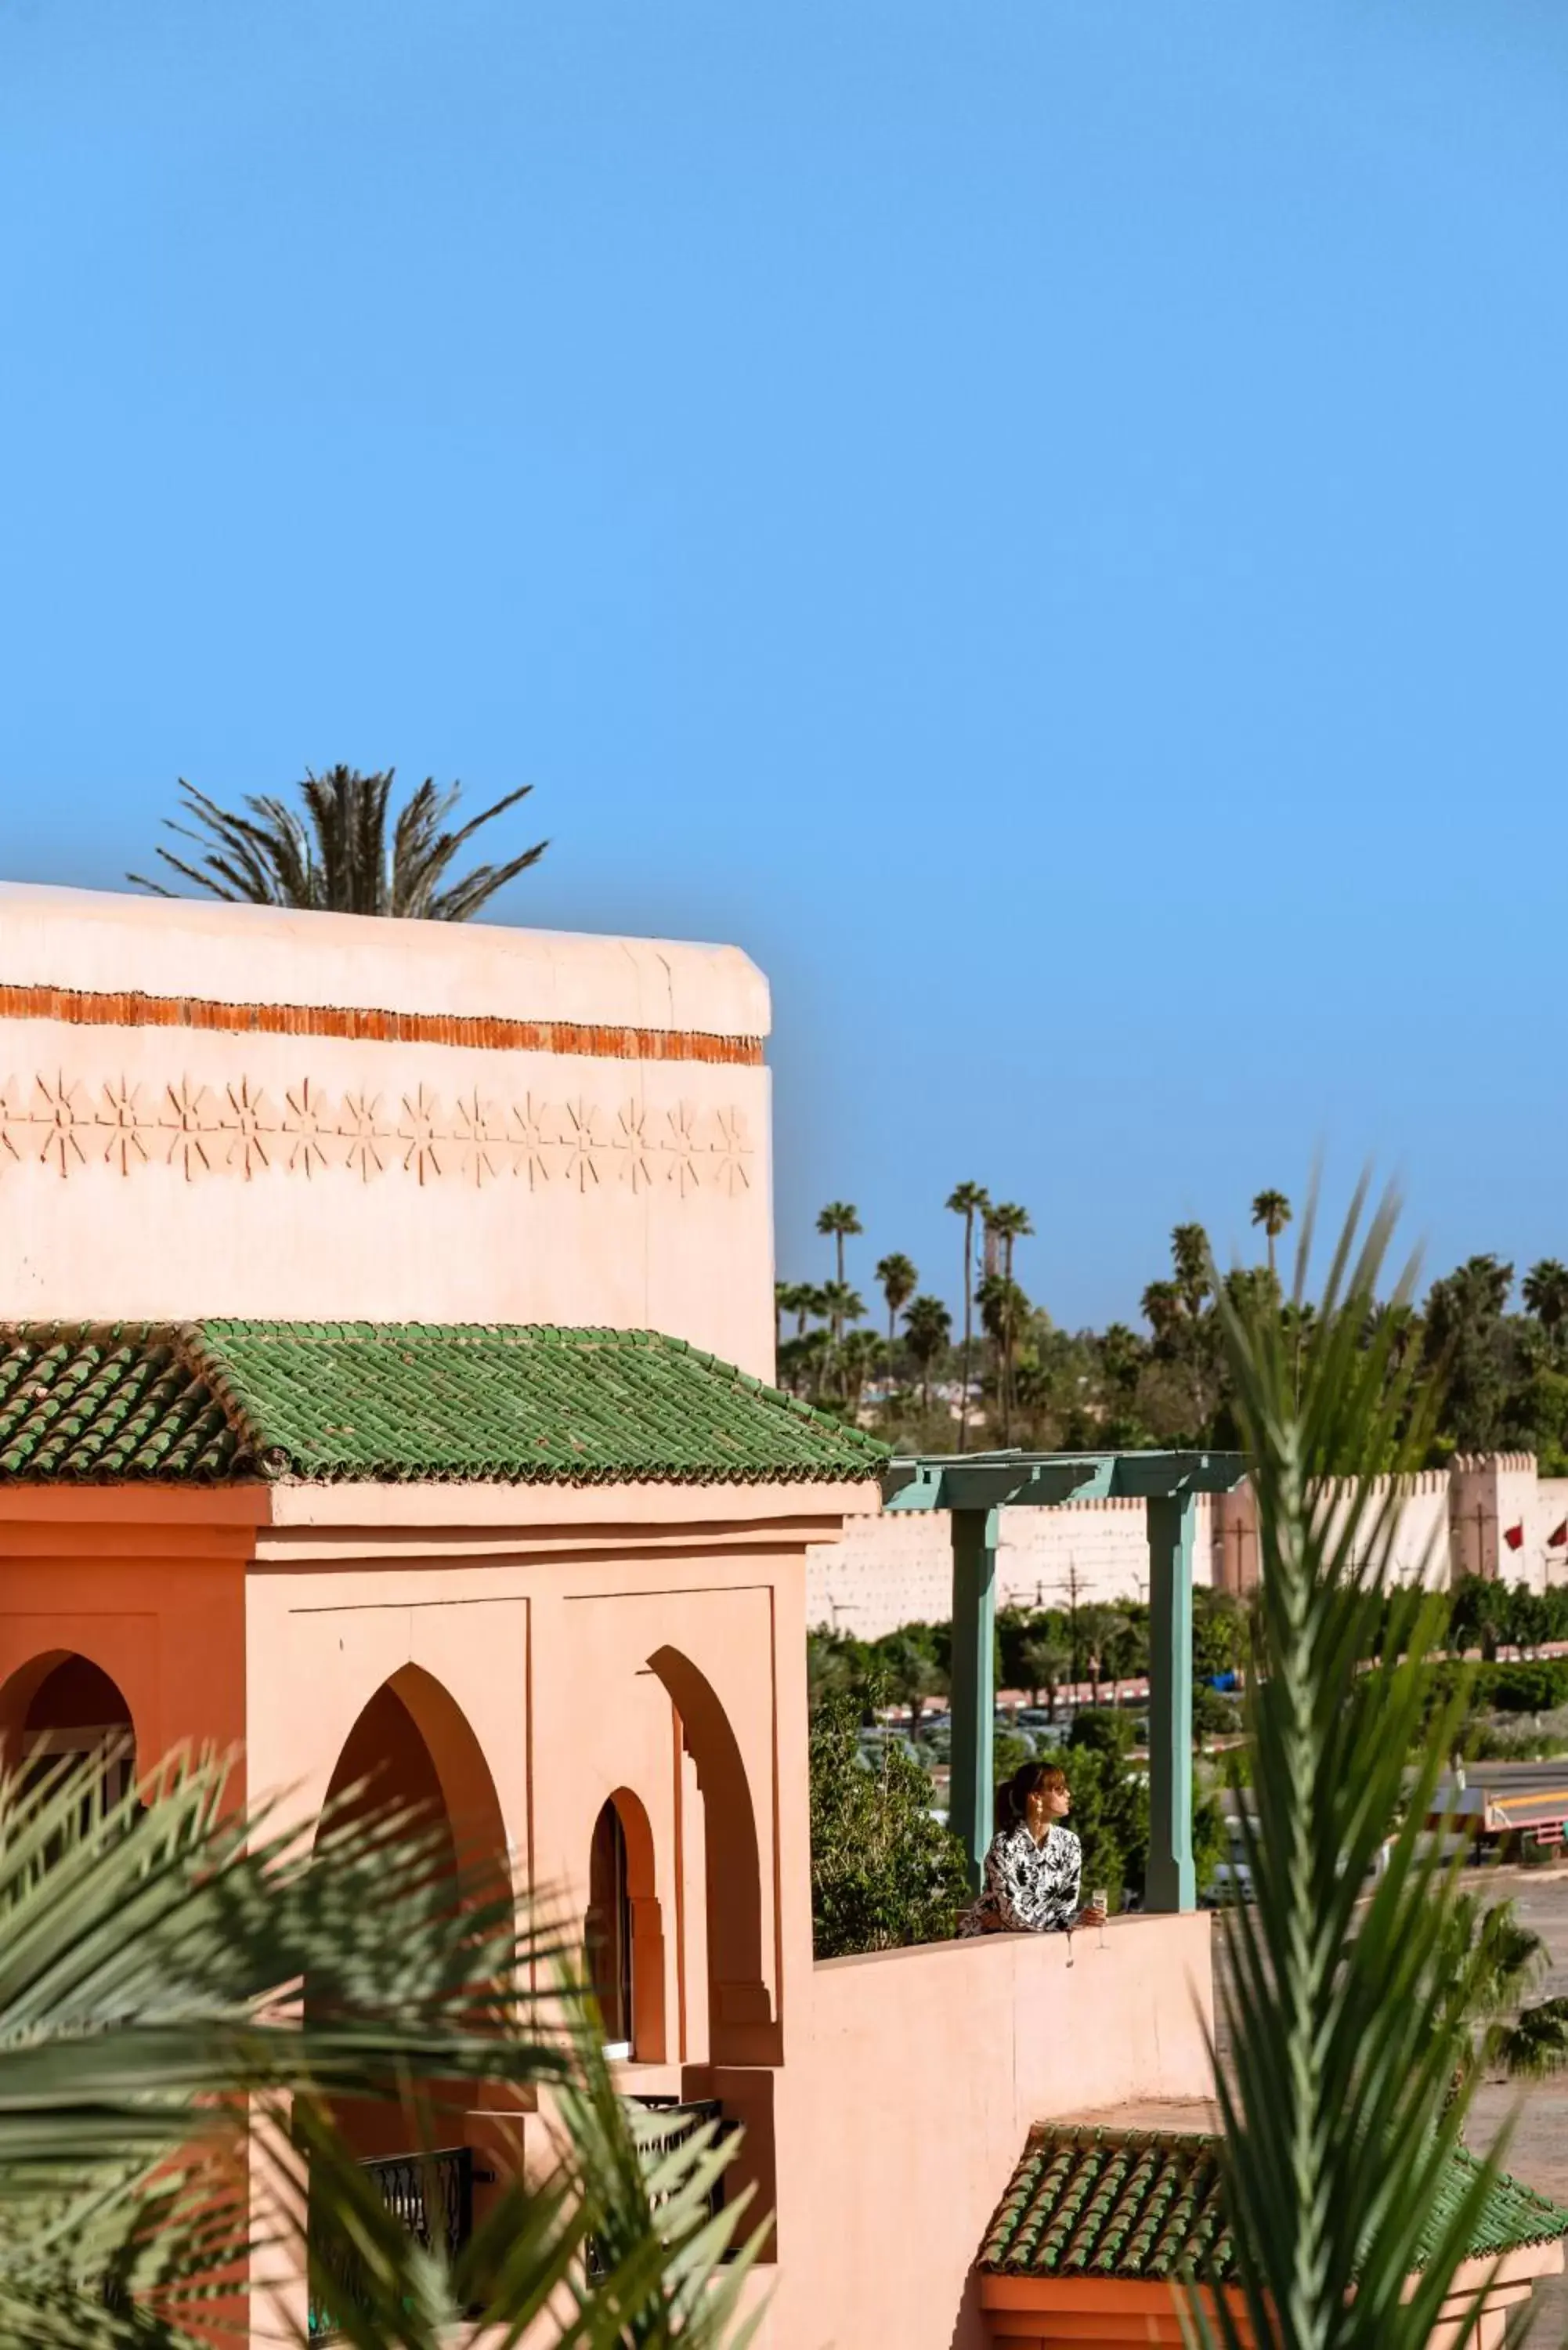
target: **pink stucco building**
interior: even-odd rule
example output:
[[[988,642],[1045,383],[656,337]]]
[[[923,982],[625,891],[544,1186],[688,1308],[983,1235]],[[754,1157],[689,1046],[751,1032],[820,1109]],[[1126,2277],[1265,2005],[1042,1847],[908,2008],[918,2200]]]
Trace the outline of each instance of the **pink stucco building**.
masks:
[[[141,1767],[182,1742],[242,1746],[250,1793],[283,1791],[302,1814],[366,1774],[444,1819],[456,1853],[583,1917],[600,1951],[628,2094],[715,2099],[747,2129],[742,2162],[775,2214],[763,2339],[783,2350],[1031,2341],[976,2261],[1032,2129],[1153,2097],[1191,2112],[1208,2090],[1209,1920],[1194,1914],[1116,1919],[1102,1936],[966,1942],[819,1965],[812,1959],[805,1659],[807,1553],[880,1505],[877,1449],[774,1393],[767,987],[734,950],[322,917],[18,889],[0,890],[0,1738],[9,1757],[76,1750],[128,1727]],[[483,2108],[462,2125],[471,2149],[493,2142]]]

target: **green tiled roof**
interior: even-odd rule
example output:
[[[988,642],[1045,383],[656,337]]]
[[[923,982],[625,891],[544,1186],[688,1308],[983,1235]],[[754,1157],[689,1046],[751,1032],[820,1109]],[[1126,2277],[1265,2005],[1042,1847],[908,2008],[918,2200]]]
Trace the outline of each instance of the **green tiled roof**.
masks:
[[[680,1340],[652,1332],[546,1326],[389,1325],[215,1320],[182,1325],[0,1326],[0,1481],[150,1479],[211,1482],[252,1479],[735,1483],[842,1481],[875,1477],[887,1456],[882,1445]]]
[[[1090,2128],[1040,2128],[1032,2135],[985,2240],[979,2265],[988,2272],[1018,2276],[1156,2281],[1186,2277],[1210,2284],[1225,2283],[1235,2276],[1235,2249],[1222,2204],[1217,2140],[1210,2136]],[[1505,2174],[1492,2184],[1470,2241],[1471,2256],[1490,2256],[1568,2234],[1568,2212]],[[1428,2224],[1433,2231],[1449,2216],[1476,2177],[1478,2158],[1457,2147]]]

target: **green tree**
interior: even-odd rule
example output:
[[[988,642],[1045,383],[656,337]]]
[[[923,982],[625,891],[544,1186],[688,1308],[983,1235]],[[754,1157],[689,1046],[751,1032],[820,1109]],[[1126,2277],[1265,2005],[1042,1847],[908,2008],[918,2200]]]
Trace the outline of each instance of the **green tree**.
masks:
[[[1021,1683],[1030,1693],[1032,1704],[1038,1706],[1041,1690],[1045,1690],[1050,1711],[1055,1712],[1057,1693],[1071,1669],[1070,1652],[1064,1642],[1043,1636],[1032,1636],[1023,1641],[1020,1654]]]
[[[834,1238],[836,1248],[836,1283],[839,1289],[846,1287],[845,1243],[846,1237],[859,1235],[863,1229],[857,1208],[849,1202],[835,1201],[828,1204],[819,1213],[816,1225],[817,1233]]]
[[[881,1288],[888,1311],[888,1345],[890,1360],[897,1346],[897,1316],[916,1293],[919,1276],[916,1266],[908,1255],[894,1253],[883,1257],[875,1267],[875,1277]]]
[[[983,1278],[976,1293],[976,1303],[980,1305],[982,1327],[993,1345],[996,1366],[996,1380],[1002,1442],[1012,1441],[1012,1357],[1016,1330],[1029,1315],[1029,1302],[1017,1283],[999,1272]]]
[[[964,1318],[961,1373],[961,1387],[960,1414],[959,1451],[967,1450],[968,1419],[972,1335],[972,1308],[974,1286],[974,1228],[976,1217],[984,1214],[990,1204],[989,1191],[975,1182],[961,1182],[954,1188],[946,1203],[949,1211],[963,1218],[964,1230],[961,1295],[964,1307]]]
[[[970,1897],[962,1846],[933,1814],[931,1784],[925,1770],[895,1742],[886,1742],[869,1767],[860,1755],[858,1710],[851,1700],[832,1697],[822,1705],[813,1721],[810,1741],[810,1802],[815,1954],[821,1959],[949,1939]]]
[[[1545,1336],[1550,1357],[1554,1362],[1558,1359],[1563,1326],[1568,1321],[1568,1266],[1551,1257],[1540,1261],[1527,1272],[1521,1290],[1525,1310],[1536,1318]]]
[[[840,1344],[838,1357],[843,1399],[846,1411],[853,1419],[857,1415],[866,1382],[880,1369],[886,1358],[886,1342],[870,1329],[857,1329],[849,1332]]]
[[[445,827],[462,795],[459,784],[441,792],[428,777],[399,811],[389,839],[389,813],[394,770],[367,774],[338,764],[319,776],[308,771],[297,789],[299,807],[273,795],[246,796],[244,813],[227,810],[181,779],[188,824],[165,818],[165,827],[202,851],[198,864],[160,846],[155,854],[180,878],[217,899],[367,915],[454,921],[470,920],[504,886],[540,859],[549,843],[540,841],[502,865],[480,865],[454,881],[447,878],[454,858],[477,832],[527,796],[533,786],[522,785],[454,829]],[[164,898],[182,894],[158,880],[129,873],[138,886]]]
[[[909,1708],[910,1738],[919,1740],[921,1716],[927,1702],[948,1695],[949,1679],[945,1665],[940,1659],[931,1627],[910,1624],[886,1636],[874,1645],[875,1667],[889,1701]]]
[[[569,1986],[548,2006],[516,1991],[536,1968],[551,1979],[550,1938],[518,1929],[510,1887],[456,1884],[436,1842],[400,1819],[325,1822],[313,1835],[228,1804],[223,1769],[206,1764],[164,1780],[151,1800],[110,1794],[110,1773],[96,1762],[0,1796],[0,1906],[6,1918],[6,1972],[0,1991],[0,2340],[117,2350],[199,2350],[245,2268],[250,2151],[286,2189],[270,2227],[304,2272],[306,2249],[290,2217],[309,2203],[311,2251],[352,2242],[351,2284],[339,2262],[311,2261],[319,2316],[362,2350],[421,2350],[516,2337],[561,2277],[577,2269],[586,2342],[722,2343],[732,2330],[740,2287],[710,2222],[709,2192],[725,2158],[710,2141],[659,2173],[657,2218],[649,2185],[654,2160],[614,2091],[591,2013]],[[536,2175],[502,2178],[470,2245],[452,2261],[406,2233],[336,2135],[337,2101],[393,2107],[413,2149],[440,2146],[483,2082],[487,2096],[549,2089],[558,2116],[560,2159]],[[305,1981],[298,2012],[279,2006],[279,1989]],[[582,2263],[590,2237],[601,2253],[591,2276]]]
[[[1277,1280],[1276,1241],[1292,1219],[1293,1210],[1288,1197],[1278,1190],[1263,1190],[1255,1196],[1251,1204],[1251,1223],[1263,1229],[1267,1243],[1269,1274]]]
[[[1486,1451],[1496,1448],[1507,1387],[1503,1315],[1513,1278],[1513,1267],[1489,1254],[1473,1256],[1450,1274],[1432,1284],[1426,1305],[1425,1358],[1438,1380],[1442,1429],[1460,1451]]]
[[[932,1295],[914,1297],[905,1315],[905,1343],[920,1376],[922,1410],[929,1409],[929,1383],[931,1365],[945,1352],[950,1341],[951,1314],[944,1303]]]

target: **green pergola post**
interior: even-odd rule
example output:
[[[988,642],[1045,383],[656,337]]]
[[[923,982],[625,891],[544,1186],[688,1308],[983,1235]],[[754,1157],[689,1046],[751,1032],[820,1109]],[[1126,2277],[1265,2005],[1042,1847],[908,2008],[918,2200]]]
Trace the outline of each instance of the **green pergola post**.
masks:
[[[1191,1833],[1192,1791],[1192,1577],[1195,1501],[1190,1492],[1147,1499],[1146,1515],[1150,1569],[1150,1842],[1145,1898],[1148,1911],[1190,1911],[1197,1906]]]
[[[966,1850],[971,1884],[979,1887],[984,1856],[992,1833],[993,1774],[995,1564],[999,1517],[996,1509],[954,1508],[950,1514],[952,1563],[951,1627],[950,1823]]]

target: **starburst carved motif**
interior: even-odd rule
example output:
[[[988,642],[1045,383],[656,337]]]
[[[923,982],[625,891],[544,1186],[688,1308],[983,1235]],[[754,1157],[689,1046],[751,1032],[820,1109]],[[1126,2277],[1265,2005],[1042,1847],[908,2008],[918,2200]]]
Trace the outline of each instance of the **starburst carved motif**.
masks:
[[[753,1154],[743,1113],[737,1108],[721,1109],[715,1115],[715,1131],[710,1145],[720,1186],[732,1199],[751,1187],[751,1174],[745,1162]]]
[[[227,1106],[221,1116],[220,1128],[226,1139],[223,1156],[224,1165],[248,1180],[270,1167],[276,1147],[277,1121],[264,1090],[248,1079],[243,1078],[226,1087]]]
[[[81,1105],[79,1083],[58,1072],[53,1083],[40,1075],[36,1080],[36,1100],[31,1123],[42,1130],[38,1157],[42,1163],[52,1165],[64,1180],[74,1168],[88,1163],[83,1130],[91,1127],[91,1114]]]
[[[406,1171],[413,1172],[421,1186],[443,1174],[440,1149],[445,1138],[441,1131],[439,1098],[421,1084],[412,1093],[404,1096],[398,1134],[405,1148],[402,1163]]]
[[[337,1123],[337,1136],[344,1145],[344,1159],[346,1166],[367,1184],[384,1171],[394,1139],[381,1115],[381,1096],[365,1089],[347,1094]]]
[[[512,1108],[509,1141],[514,1175],[526,1180],[531,1191],[538,1189],[550,1180],[554,1169],[555,1149],[558,1143],[556,1115],[552,1106],[529,1095]]]
[[[123,1177],[150,1159],[143,1130],[154,1123],[143,1114],[140,1102],[141,1088],[123,1076],[104,1084],[101,1089],[101,1101],[95,1118],[99,1128],[109,1129],[102,1155],[104,1163],[117,1167]]]
[[[0,1169],[8,1164],[21,1164],[23,1143],[31,1141],[30,1124],[24,1108],[19,1106],[16,1087],[14,1080],[0,1089]]]
[[[167,1163],[179,1169],[187,1182],[194,1182],[212,1171],[216,1153],[216,1119],[209,1107],[209,1088],[183,1076],[178,1083],[167,1085],[158,1124],[170,1137],[166,1156]]]
[[[307,1077],[286,1093],[280,1147],[287,1171],[302,1173],[307,1180],[331,1165],[337,1137],[328,1100]]]
[[[600,1163],[606,1146],[597,1130],[598,1109],[581,1097],[566,1106],[563,1139],[566,1146],[566,1180],[584,1193],[597,1187],[602,1180]]]
[[[647,1132],[649,1113],[645,1105],[631,1100],[618,1111],[616,1132],[611,1142],[618,1158],[619,1177],[637,1195],[651,1187],[653,1180],[654,1150]]]
[[[673,1184],[681,1199],[700,1187],[701,1176],[698,1154],[700,1147],[697,1112],[693,1104],[684,1101],[666,1112],[666,1129],[659,1147],[666,1155],[665,1178]]]
[[[479,1188],[501,1172],[505,1133],[504,1118],[493,1102],[482,1096],[476,1088],[460,1097],[454,1109],[453,1139],[458,1156],[459,1177]]]

